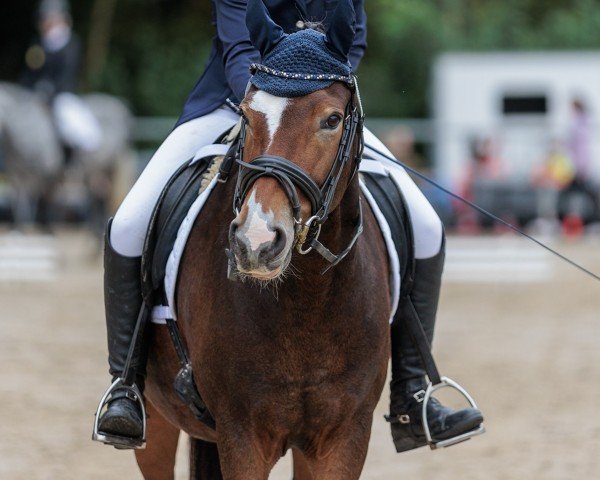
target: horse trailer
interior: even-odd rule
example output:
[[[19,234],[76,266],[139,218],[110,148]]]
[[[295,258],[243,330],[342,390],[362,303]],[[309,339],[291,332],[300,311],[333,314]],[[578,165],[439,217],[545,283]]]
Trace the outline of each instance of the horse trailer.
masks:
[[[498,166],[499,174],[488,182],[499,187],[498,198],[488,198],[487,205],[500,205],[508,199],[520,197],[518,208],[531,211],[524,213],[523,217],[536,216],[531,206],[536,203],[525,198],[534,195],[532,181],[537,171],[543,168],[549,157],[558,150],[568,158],[574,128],[574,103],[584,105],[590,127],[586,149],[591,153],[587,177],[593,186],[600,182],[600,125],[597,120],[600,113],[600,52],[505,52],[501,53],[449,53],[441,55],[435,63],[433,73],[433,117],[435,121],[435,146],[434,161],[437,174],[449,184],[456,188],[462,185],[468,172],[473,171],[477,147],[485,143]]]

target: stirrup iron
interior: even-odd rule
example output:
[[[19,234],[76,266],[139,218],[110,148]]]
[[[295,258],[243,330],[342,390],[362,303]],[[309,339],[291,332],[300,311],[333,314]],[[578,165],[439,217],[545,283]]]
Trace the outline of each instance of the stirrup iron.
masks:
[[[432,450],[439,448],[445,448],[468,440],[475,436],[485,433],[485,427],[481,424],[476,428],[470,431],[447,439],[439,440],[432,438],[427,416],[427,408],[429,400],[434,392],[443,388],[451,388],[459,392],[468,402],[472,408],[478,408],[474,400],[464,388],[456,382],[447,377],[441,377],[440,382],[434,385],[433,382],[429,382],[427,388],[422,396],[422,417],[423,427],[427,443]]]
[[[135,384],[131,385],[126,385],[121,378],[117,378],[107,389],[100,401],[95,415],[95,419],[92,440],[101,442],[108,445],[111,445],[118,449],[144,449],[146,445],[146,413],[142,393]],[[115,390],[127,390],[127,392],[132,394],[129,398],[133,399],[138,403],[141,408],[143,425],[142,438],[133,438],[101,432],[99,430],[99,422],[101,414],[107,404],[110,396]]]

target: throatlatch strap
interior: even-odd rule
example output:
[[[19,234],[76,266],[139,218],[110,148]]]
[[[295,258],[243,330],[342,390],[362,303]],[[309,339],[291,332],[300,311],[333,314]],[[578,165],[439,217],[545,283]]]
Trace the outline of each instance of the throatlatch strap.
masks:
[[[359,218],[354,231],[352,239],[346,248],[340,253],[335,255],[314,237],[310,243],[310,247],[316,251],[330,263],[320,274],[324,274],[333,267],[340,263],[348,254],[352,249],[363,232],[363,222],[362,205],[359,201]]]

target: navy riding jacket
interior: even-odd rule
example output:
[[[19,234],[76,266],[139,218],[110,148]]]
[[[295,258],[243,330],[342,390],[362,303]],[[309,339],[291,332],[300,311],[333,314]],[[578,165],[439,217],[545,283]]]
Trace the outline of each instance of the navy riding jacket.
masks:
[[[227,98],[237,103],[244,97],[246,87],[250,77],[249,67],[251,63],[260,61],[260,54],[251,44],[245,21],[247,0],[211,0],[213,13],[212,22],[216,29],[216,34],[213,39],[211,52],[204,71],[185,103],[178,125],[211,112],[223,104]],[[328,29],[331,14],[337,5],[337,0],[265,0],[271,16],[275,22],[283,28],[287,34],[304,27],[303,21],[320,22]],[[356,16],[356,33],[349,57],[353,70],[357,69],[359,63],[366,49],[366,15],[364,9],[364,0],[353,0]]]

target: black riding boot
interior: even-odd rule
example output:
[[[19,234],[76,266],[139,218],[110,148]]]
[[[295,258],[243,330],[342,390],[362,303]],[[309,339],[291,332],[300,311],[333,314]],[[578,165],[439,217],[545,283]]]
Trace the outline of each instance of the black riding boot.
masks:
[[[104,271],[105,306],[110,372],[114,380],[122,376],[132,341],[139,313],[142,305],[141,284],[141,257],[126,257],[117,253],[110,244],[110,222],[105,238]],[[118,448],[132,448],[139,445],[142,439],[144,420],[139,398],[132,388],[121,385],[115,387],[107,401],[107,408],[99,419],[98,433],[110,437],[110,441],[104,441]],[[133,386],[143,393],[147,354],[147,350],[142,340],[141,345],[133,355],[131,366]]]
[[[427,383],[425,379],[426,374],[419,353],[402,321],[402,304],[391,327],[392,345],[392,374],[389,418],[393,439],[397,452],[410,450],[427,444],[422,424],[422,402]],[[431,346],[440,291],[445,252],[444,241],[440,253],[429,259],[416,260],[413,288],[410,297]],[[481,412],[473,407],[456,411],[444,406],[433,397],[428,404],[427,416],[432,438],[436,440],[448,439],[473,430],[484,421]]]

